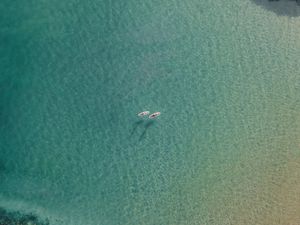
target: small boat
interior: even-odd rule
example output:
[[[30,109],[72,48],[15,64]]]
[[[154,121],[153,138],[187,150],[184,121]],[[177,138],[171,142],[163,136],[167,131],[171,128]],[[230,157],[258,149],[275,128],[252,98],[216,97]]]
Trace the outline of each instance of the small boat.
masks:
[[[151,112],[147,111],[144,111],[137,114],[139,117],[142,117],[147,115]]]
[[[148,117],[151,119],[158,117],[161,113],[160,112],[156,112],[152,114]]]

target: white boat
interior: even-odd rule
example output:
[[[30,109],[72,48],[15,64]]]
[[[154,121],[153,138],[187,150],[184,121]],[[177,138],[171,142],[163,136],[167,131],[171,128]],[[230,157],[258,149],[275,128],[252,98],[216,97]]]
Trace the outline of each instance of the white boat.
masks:
[[[150,115],[149,116],[150,120],[151,119],[158,117],[161,113],[160,112],[156,112]]]
[[[144,111],[137,114],[139,117],[142,117],[147,115],[151,112],[147,111]]]

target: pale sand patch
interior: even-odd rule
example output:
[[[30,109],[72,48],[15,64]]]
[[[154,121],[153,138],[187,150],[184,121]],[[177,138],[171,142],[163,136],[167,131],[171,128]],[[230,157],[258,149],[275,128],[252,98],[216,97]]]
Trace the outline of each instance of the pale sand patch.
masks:
[[[276,201],[278,204],[271,213],[267,214],[263,219],[264,223],[261,224],[267,224],[290,225],[300,225],[300,158],[299,158],[290,159],[289,163],[288,163],[286,171],[286,175],[281,184],[275,192],[276,194]]]

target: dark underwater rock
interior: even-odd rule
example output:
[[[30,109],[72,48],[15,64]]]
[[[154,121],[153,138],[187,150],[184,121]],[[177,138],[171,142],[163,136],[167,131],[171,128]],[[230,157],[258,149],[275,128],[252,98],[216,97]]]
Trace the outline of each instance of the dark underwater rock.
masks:
[[[258,5],[268,10],[272,11],[281,16],[297,17],[300,16],[300,0],[250,0],[252,1]]]
[[[32,214],[27,214],[25,215],[18,212],[9,212],[6,210],[2,208],[0,208],[0,225],[49,225],[49,222],[47,221],[42,221],[38,219],[38,217]]]

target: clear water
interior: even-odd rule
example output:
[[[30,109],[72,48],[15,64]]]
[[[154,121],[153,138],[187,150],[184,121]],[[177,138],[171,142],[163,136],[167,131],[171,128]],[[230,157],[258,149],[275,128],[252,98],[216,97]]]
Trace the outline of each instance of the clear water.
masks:
[[[161,225],[278,224],[295,224],[299,221],[300,171],[300,62],[300,17],[295,16],[299,11],[291,15],[279,14],[262,6],[255,1],[242,0],[232,1],[182,1],[176,0],[143,2],[134,0],[122,1],[79,1],[75,0],[10,2],[5,0],[0,5],[1,18],[0,91],[0,130],[0,169],[0,207],[27,212],[34,212],[43,218],[48,218],[52,224]],[[136,113],[144,110],[161,111],[161,116],[153,122],[138,119]]]

